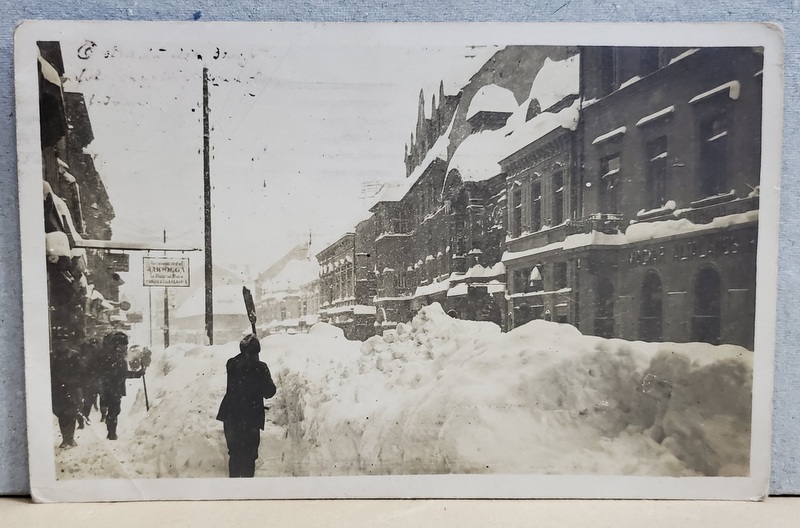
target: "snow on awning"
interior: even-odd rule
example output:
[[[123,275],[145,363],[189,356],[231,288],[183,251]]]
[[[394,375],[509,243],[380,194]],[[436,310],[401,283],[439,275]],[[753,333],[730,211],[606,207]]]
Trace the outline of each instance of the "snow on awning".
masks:
[[[447,297],[452,297],[463,296],[467,295],[469,287],[467,283],[458,283],[447,291]]]
[[[66,182],[70,184],[74,184],[77,183],[77,179],[72,174],[65,170],[61,171],[61,176]]]
[[[735,80],[723,84],[712,89],[697,95],[689,100],[689,104],[694,104],[706,100],[711,97],[726,91],[728,91],[729,98],[733,100],[738,100],[740,93],[740,82]]]
[[[648,124],[671,115],[675,110],[674,104],[663,109],[642,118],[637,121],[636,126],[640,127]]]
[[[46,255],[49,257],[71,257],[71,251],[68,238],[66,234],[60,231],[56,231],[45,234]]]
[[[627,130],[625,126],[623,126],[596,137],[592,142],[592,145],[596,145],[621,135],[625,134]]]

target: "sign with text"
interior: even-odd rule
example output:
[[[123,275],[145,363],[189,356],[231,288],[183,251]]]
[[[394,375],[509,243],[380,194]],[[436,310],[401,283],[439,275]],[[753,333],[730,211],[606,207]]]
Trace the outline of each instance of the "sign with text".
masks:
[[[143,257],[143,285],[157,287],[190,287],[189,258],[147,257]]]

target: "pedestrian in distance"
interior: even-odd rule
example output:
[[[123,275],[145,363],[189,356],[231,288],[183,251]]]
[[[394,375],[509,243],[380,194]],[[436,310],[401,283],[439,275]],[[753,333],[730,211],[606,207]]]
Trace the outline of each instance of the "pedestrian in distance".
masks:
[[[131,378],[140,378],[144,373],[144,369],[131,371],[128,366],[127,359],[128,337],[125,333],[118,331],[105,335],[103,342],[103,346],[105,353],[101,367],[100,406],[106,408],[105,422],[107,429],[107,440],[117,440],[117,432],[118,418],[121,408],[121,398],[126,395],[126,379]]]
[[[84,369],[82,393],[82,401],[78,423],[79,429],[83,428],[84,422],[90,423],[90,415],[93,407],[97,406],[97,400],[100,390],[100,374],[98,370],[103,353],[101,340],[97,338],[91,338],[86,341],[83,346],[83,355]]]
[[[55,343],[50,355],[51,369],[51,392],[53,412],[57,418],[62,438],[61,448],[69,448],[77,445],[74,437],[81,401],[82,366],[80,353],[64,343]]]
[[[239,342],[240,353],[226,363],[227,379],[227,388],[216,419],[222,421],[229,455],[229,474],[230,478],[253,477],[260,443],[260,436],[265,424],[265,413],[264,400],[275,396],[276,388],[267,365],[259,360],[260,344],[255,334],[249,334]]]

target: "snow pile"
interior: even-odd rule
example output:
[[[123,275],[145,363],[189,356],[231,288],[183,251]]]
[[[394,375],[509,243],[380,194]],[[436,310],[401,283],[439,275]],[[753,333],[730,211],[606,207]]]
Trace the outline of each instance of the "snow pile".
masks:
[[[546,110],[566,97],[579,94],[580,86],[580,55],[576,54],[564,60],[554,61],[547,57],[532,84],[529,100],[538,100],[541,110]]]
[[[468,108],[466,119],[469,120],[481,112],[494,113],[504,113],[511,114],[517,109],[518,103],[513,93],[509,90],[494,84],[489,84],[479,89],[472,99]]]
[[[752,353],[738,346],[630,342],[582,335],[575,327],[538,320],[503,335],[494,323],[451,320],[437,303],[421,309],[414,319],[363,343],[345,340],[341,329],[320,322],[306,334],[270,336],[262,340],[261,358],[269,364],[279,393],[270,401],[256,476],[301,475],[435,474],[441,473],[668,475],[746,475],[748,471],[751,404]],[[77,449],[58,451],[57,462],[64,476],[225,477],[228,462],[221,423],[214,419],[225,389],[225,362],[238,352],[235,344],[214,347],[174,346],[155,354],[147,378],[151,409],[145,412],[142,389],[129,390],[129,402],[120,419],[120,441],[98,440],[90,450],[79,435]]]
[[[738,347],[697,344],[646,344],[584,336],[571,326],[537,321],[504,335],[494,324],[450,319],[437,303],[422,309],[412,322],[364,343],[358,362],[327,373],[323,384],[314,386],[304,374],[302,391],[290,384],[279,393],[279,407],[303,411],[303,425],[288,432],[306,458],[299,466],[314,474],[514,473],[629,474],[645,475],[746,474],[749,446],[751,353]],[[284,383],[293,370],[282,365]],[[296,347],[293,361],[304,354]]]

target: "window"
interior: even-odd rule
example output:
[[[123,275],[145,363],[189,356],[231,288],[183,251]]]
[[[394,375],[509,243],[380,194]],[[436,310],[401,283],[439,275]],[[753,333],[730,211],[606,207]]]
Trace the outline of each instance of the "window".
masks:
[[[647,161],[646,170],[646,208],[653,209],[663,206],[666,202],[667,168],[667,140],[666,136],[662,136],[646,143],[646,150]]]
[[[521,232],[522,218],[522,196],[521,189],[515,188],[512,193],[511,228],[511,236],[515,238],[520,236]]]
[[[595,292],[595,334],[601,337],[608,338],[613,337],[615,324],[614,317],[614,287],[610,280],[606,278],[602,278],[598,280]]]
[[[554,266],[553,274],[554,276],[554,289],[557,290],[569,287],[568,286],[567,273],[567,262],[557,262]]]
[[[600,88],[600,97],[609,94],[617,88],[617,69],[616,50],[612,47],[602,47],[600,50],[599,62]]]
[[[528,285],[529,291],[535,292],[544,290],[544,279],[543,266],[540,264],[530,270]]]
[[[524,293],[528,291],[528,285],[529,277],[531,272],[531,268],[524,268],[519,270],[515,270],[513,274],[513,293]]]
[[[282,321],[286,319],[287,311],[285,304],[281,304],[280,311],[280,320]]]
[[[713,268],[708,267],[700,270],[695,280],[694,293],[694,312],[692,326],[692,341],[704,342],[715,344],[720,344],[721,283],[718,272]]]
[[[649,271],[645,276],[641,290],[640,308],[639,329],[639,339],[646,341],[662,341],[662,287],[660,278],[655,271]]]
[[[460,217],[455,220],[453,242],[452,240],[453,255],[464,255],[465,251],[465,221],[463,217]]]
[[[601,159],[600,170],[601,179],[600,192],[600,204],[601,212],[606,213],[618,213],[618,203],[620,167],[620,157],[618,153]]]
[[[654,72],[659,68],[660,62],[660,57],[659,48],[653,47],[645,47],[640,49],[639,77],[643,77]]]
[[[563,221],[563,200],[564,194],[563,173],[560,171],[553,175],[553,200],[552,225],[560,225]]]
[[[395,213],[390,222],[390,232],[397,234],[408,233],[410,230],[410,222],[407,214],[402,210],[395,212]]]
[[[701,192],[703,196],[711,196],[727,191],[728,179],[728,126],[725,117],[717,116],[702,121],[700,127],[700,178]]]
[[[532,191],[531,195],[532,197],[531,220],[531,231],[536,232],[540,230],[542,226],[542,204],[541,181],[536,181],[532,183]]]

